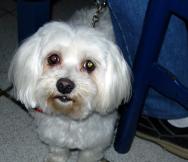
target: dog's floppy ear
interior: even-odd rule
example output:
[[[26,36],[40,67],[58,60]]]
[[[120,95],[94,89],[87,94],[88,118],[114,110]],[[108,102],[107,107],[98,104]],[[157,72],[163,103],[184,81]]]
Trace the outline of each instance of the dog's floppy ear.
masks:
[[[9,70],[9,79],[12,83],[14,87],[14,91],[17,98],[19,100],[23,103],[24,103],[27,108],[32,107],[32,108],[36,106],[36,104],[34,94],[34,88],[41,68],[39,67],[40,65],[38,57],[38,55],[40,51],[40,37],[33,35],[24,42],[18,49],[11,63]]]
[[[101,109],[97,110],[102,113],[107,113],[112,111],[116,108],[123,102],[128,102],[130,98],[131,94],[132,87],[131,84],[132,76],[131,71],[129,66],[125,60],[120,50],[114,43],[110,42],[108,42],[108,48],[107,65],[105,74],[104,79],[104,88],[102,94],[101,100],[102,104]]]

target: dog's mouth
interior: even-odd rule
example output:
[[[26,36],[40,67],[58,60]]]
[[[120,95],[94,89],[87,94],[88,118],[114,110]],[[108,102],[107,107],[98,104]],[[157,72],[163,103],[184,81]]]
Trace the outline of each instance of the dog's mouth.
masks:
[[[71,102],[75,101],[70,97],[66,95],[61,95],[63,96],[55,96],[54,98],[59,100],[64,103]]]

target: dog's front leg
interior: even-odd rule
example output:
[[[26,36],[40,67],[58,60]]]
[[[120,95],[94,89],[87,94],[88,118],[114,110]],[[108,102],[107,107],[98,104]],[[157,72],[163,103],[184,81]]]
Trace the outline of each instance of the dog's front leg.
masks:
[[[108,161],[103,161],[104,159],[103,160],[104,153],[104,149],[98,148],[97,149],[89,150],[84,150],[80,151],[78,159],[78,162],[98,162],[102,160],[100,159],[103,159],[102,162],[106,162]]]
[[[51,146],[50,151],[45,161],[46,162],[67,162],[68,159],[70,155],[70,153],[69,149],[65,148],[60,148],[52,147]]]

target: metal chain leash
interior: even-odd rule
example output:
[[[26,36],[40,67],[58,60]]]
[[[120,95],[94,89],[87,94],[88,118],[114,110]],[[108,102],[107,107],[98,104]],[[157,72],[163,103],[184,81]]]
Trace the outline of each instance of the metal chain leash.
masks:
[[[92,18],[92,24],[91,24],[93,28],[95,28],[97,21],[98,23],[101,15],[104,11],[107,5],[107,0],[95,0],[96,11]]]

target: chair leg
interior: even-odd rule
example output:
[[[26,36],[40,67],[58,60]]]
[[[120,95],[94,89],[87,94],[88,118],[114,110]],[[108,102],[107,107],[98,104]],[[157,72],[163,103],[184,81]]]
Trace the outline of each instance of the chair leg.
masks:
[[[17,12],[18,30],[18,41],[20,42],[35,32],[36,32],[36,30],[50,19],[50,0],[40,0],[36,1],[28,0],[18,0],[17,3]]]
[[[149,82],[150,86],[161,94],[175,101],[181,105],[185,108],[188,109],[188,90],[174,75],[164,68],[158,64],[156,62],[151,69],[150,78]]]
[[[136,132],[136,129],[139,117],[142,111],[143,105],[145,101],[145,97],[147,94],[149,87],[149,80],[150,70],[154,62],[156,62],[158,57],[159,53],[167,27],[168,27],[168,23],[170,19],[170,11],[168,7],[168,0],[150,0],[146,14],[145,18],[144,23],[141,39],[139,44],[133,69],[134,78],[133,89],[133,95],[127,109],[126,108],[121,112],[121,116],[114,145],[115,150],[120,153],[125,153],[129,151],[131,145]],[[156,24],[158,29],[156,32]],[[148,48],[148,43],[150,45]]]
[[[148,91],[148,87],[146,86],[141,88],[143,89],[142,90],[140,89],[139,88],[134,90],[135,94],[133,94],[132,98],[128,106],[128,110],[125,106],[122,110],[121,113],[120,122],[119,120],[118,130],[116,134],[116,139],[114,145],[115,150],[120,153],[127,153],[129,150],[136,132],[137,123],[142,110],[142,107],[145,100],[145,97]]]

